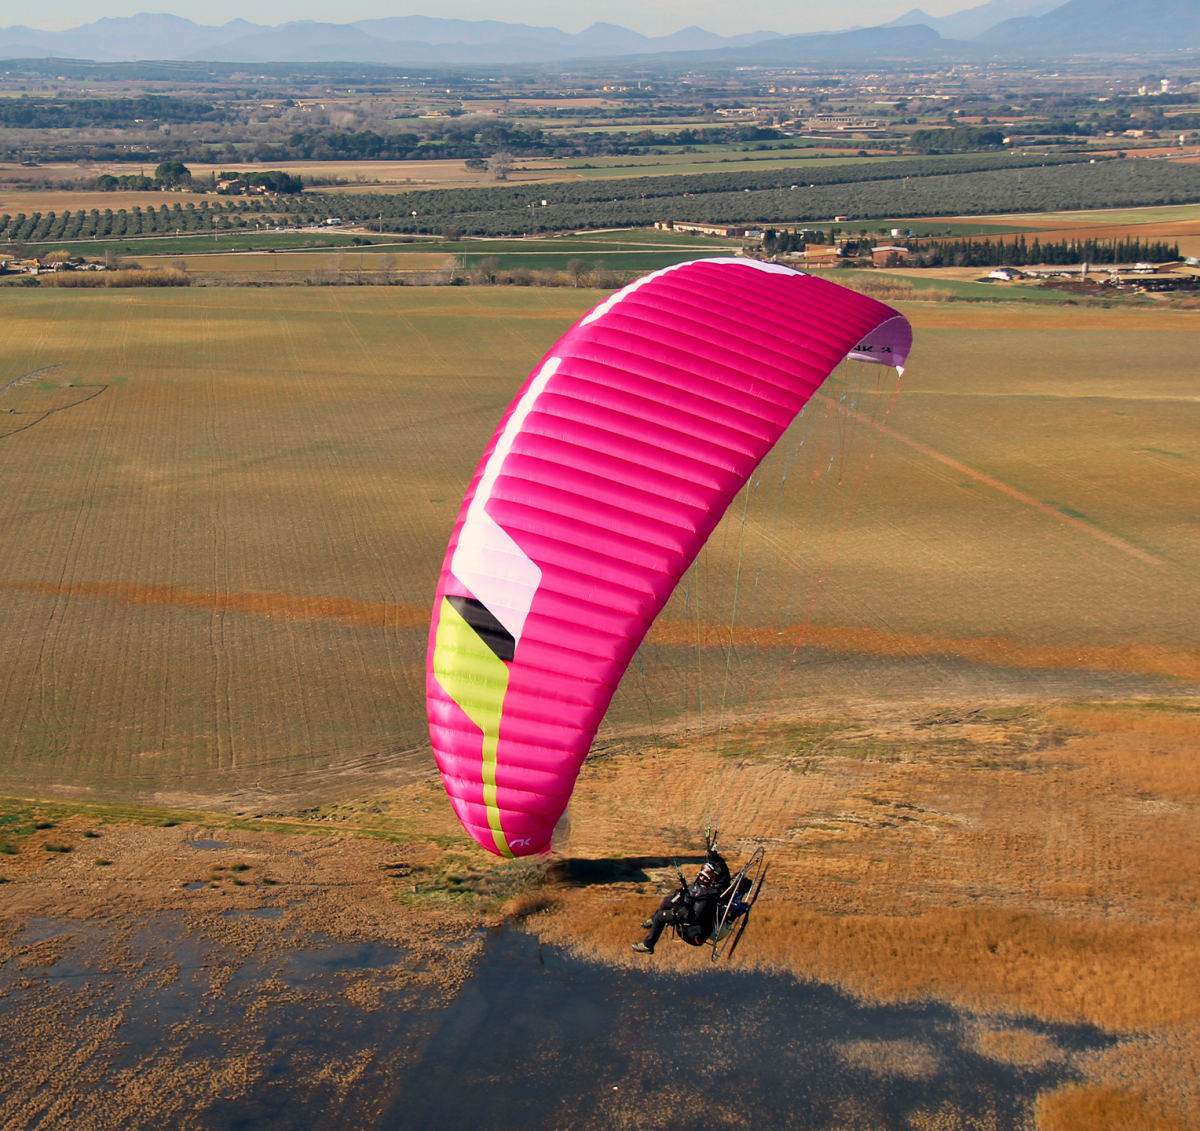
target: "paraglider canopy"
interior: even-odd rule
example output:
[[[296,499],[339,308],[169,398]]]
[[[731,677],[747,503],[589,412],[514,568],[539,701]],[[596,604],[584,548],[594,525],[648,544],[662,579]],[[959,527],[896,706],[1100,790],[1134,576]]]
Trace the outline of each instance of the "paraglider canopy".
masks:
[[[713,259],[690,262],[647,275],[605,300],[567,332],[544,357],[503,417],[479,465],[452,534],[435,598],[427,665],[427,702],[433,749],[455,811],[474,840],[493,853],[518,857],[546,850],[615,689],[653,621],[742,486],[828,375],[846,358],[903,368],[912,341],[908,320],[887,305],[822,279],[752,259]]]

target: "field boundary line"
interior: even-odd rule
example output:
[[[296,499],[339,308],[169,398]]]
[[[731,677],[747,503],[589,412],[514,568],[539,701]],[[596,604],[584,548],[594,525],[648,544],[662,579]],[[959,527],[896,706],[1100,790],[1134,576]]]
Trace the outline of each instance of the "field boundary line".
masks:
[[[889,436],[925,455],[1015,500],[1033,508],[1083,532],[1147,564],[1161,566],[1166,564],[1163,560],[1118,536],[1110,533],[1083,519],[1068,514],[1030,494],[955,459],[922,442],[875,421],[853,409],[842,408],[846,415],[864,421]],[[818,393],[814,397],[828,399],[824,394]]]
[[[214,612],[226,612],[292,621],[335,619],[372,628],[427,628],[431,613],[426,606],[393,602],[370,602],[342,597],[310,596],[262,591],[221,593],[168,586],[114,582],[54,582],[30,580],[0,580],[0,590],[24,591],[53,596],[64,594],[74,597],[104,599],[127,605],[174,605]]]

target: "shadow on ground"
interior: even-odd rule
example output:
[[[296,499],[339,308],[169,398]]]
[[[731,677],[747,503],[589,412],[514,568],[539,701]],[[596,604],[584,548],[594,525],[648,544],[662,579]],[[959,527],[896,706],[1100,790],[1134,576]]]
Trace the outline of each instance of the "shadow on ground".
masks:
[[[702,854],[671,858],[665,857],[632,857],[595,859],[573,858],[557,861],[549,867],[549,877],[568,886],[579,887],[620,883],[648,883],[654,880],[649,870],[671,869],[675,866],[682,868],[702,865],[706,858]]]

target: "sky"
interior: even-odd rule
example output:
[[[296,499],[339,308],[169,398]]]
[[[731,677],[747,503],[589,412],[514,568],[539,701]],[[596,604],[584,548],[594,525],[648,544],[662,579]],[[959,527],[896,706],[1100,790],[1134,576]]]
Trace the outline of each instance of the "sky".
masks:
[[[848,0],[834,5],[825,0],[706,0],[508,0],[406,0],[346,0],[332,7],[326,0],[99,0],[45,0],[31,9],[26,1],[0,0],[0,27],[18,24],[49,30],[60,30],[91,22],[102,16],[130,16],[144,11],[167,12],[212,26],[239,17],[255,23],[272,25],[302,19],[342,23],[389,16],[422,15],[475,20],[488,19],[555,27],[575,33],[598,21],[619,24],[647,35],[666,35],[693,24],[724,35],[765,29],[787,34],[841,29],[855,25],[869,26],[894,19],[916,5],[935,17],[978,5],[983,0]]]

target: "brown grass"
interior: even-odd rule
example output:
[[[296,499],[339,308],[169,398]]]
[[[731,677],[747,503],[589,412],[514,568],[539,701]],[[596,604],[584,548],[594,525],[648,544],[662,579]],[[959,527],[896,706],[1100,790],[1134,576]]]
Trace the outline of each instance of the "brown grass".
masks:
[[[1200,799],[1200,714],[1193,712],[1184,715],[1151,709],[1138,711],[1096,706],[1069,706],[1053,711],[1054,717],[1091,735],[1087,744],[1088,757],[1108,774],[1151,799],[1179,801]]]
[[[1143,1092],[1130,1092],[1114,1087],[1071,1086],[1041,1096],[1036,1104],[1035,1113],[1039,1131],[1184,1131],[1189,1125],[1167,1110],[1160,1099]]]
[[[984,1014],[1026,1015],[1059,1022],[1086,1022],[1131,1031],[1200,1021],[1200,944],[1193,926],[1118,926],[983,909],[930,911],[914,916],[831,915],[814,912],[778,893],[758,907],[733,963],[746,968],[790,973],[800,979],[837,985],[866,1001],[897,1002],[941,999]],[[628,950],[648,902],[643,895],[570,891],[564,894],[562,913],[538,923],[538,936],[627,965],[643,961]],[[676,943],[660,946],[654,964],[673,970],[693,969],[699,960],[694,949]]]
[[[980,1054],[1002,1063],[1027,1069],[1039,1068],[1052,1063],[1060,1063],[1066,1059],[1065,1053],[1053,1040],[1043,1033],[1027,1029],[998,1028],[982,1022],[976,1029],[974,1046]]]
[[[186,254],[179,257],[188,271],[205,276],[221,276],[233,274],[266,281],[274,274],[290,280],[294,277],[307,277],[314,269],[332,271],[336,263],[341,274],[353,278],[360,272],[367,277],[376,276],[389,262],[391,271],[396,275],[440,267],[445,260],[445,254],[405,250],[408,245],[382,244],[363,250],[353,248],[330,251],[290,250],[280,249],[271,253],[246,252],[230,253]]]
[[[0,382],[62,360],[53,379],[77,386],[63,393],[37,391],[44,379],[5,393],[0,405],[0,475],[14,487],[0,496],[5,524],[0,577],[29,585],[5,590],[4,648],[14,648],[13,680],[0,689],[0,731],[25,734],[23,755],[9,748],[0,777],[22,787],[51,782],[128,797],[159,792],[228,796],[242,788],[301,790],[318,801],[359,789],[383,757],[427,745],[422,695],[429,594],[470,474],[500,411],[537,357],[600,296],[588,291],[502,288],[437,292],[400,288],[230,290],[189,288],[83,290],[65,305],[53,290],[31,289],[6,304]],[[53,607],[62,632],[48,645],[66,680],[50,694],[66,697],[46,714],[37,705],[48,686],[35,661],[42,614]],[[96,382],[110,386],[88,403],[40,418],[32,411]],[[100,511],[79,512],[89,475],[99,472]],[[78,455],[112,442],[109,456]],[[85,638],[105,645],[87,659]],[[51,498],[75,499],[64,512]],[[69,529],[83,539],[68,551]],[[212,538],[228,539],[214,556]]]
[[[5,1060],[4,1127],[10,1131],[50,1125],[78,1130],[204,1126],[209,1106],[236,1104],[269,1067],[270,1053],[263,1048],[264,1013],[280,1002],[336,1008],[342,995],[367,1010],[380,1005],[416,1012],[448,1002],[473,973],[483,946],[480,927],[500,925],[499,916],[459,906],[414,908],[403,900],[405,880],[390,875],[397,844],[345,835],[343,827],[309,823],[278,833],[183,822],[173,829],[132,824],[110,813],[104,831],[107,859],[102,865],[83,853],[52,855],[23,848],[5,893],[0,959],[5,964],[6,990],[18,984],[30,1006],[5,1010],[5,1042],[15,1052]],[[170,993],[181,978],[171,939],[204,955],[195,979],[208,998],[238,994],[228,1025],[194,1012],[195,1024],[158,1026],[143,1035],[122,1029],[133,984]],[[399,948],[388,968],[352,971],[298,990],[278,979],[280,964],[332,939]],[[341,1078],[340,1104],[356,1078],[340,1057],[300,1057],[292,1078],[297,1087],[317,1089]],[[431,791],[423,784],[373,805],[399,805],[418,825],[400,819],[392,827],[417,831]],[[54,977],[53,967],[69,955],[88,967],[91,984],[83,995]],[[56,938],[24,945],[13,937],[38,916],[66,927]],[[439,850],[418,833],[402,847],[412,866],[438,858]],[[238,861],[248,862],[263,884],[238,882],[230,874]],[[229,842],[230,848],[197,852],[184,841],[211,838]],[[55,813],[59,836],[79,836],[78,820]],[[213,1047],[192,1058],[197,1032],[212,1034]],[[277,921],[229,916],[272,907]],[[385,1075],[398,1054],[391,1048],[375,1059]],[[141,1051],[114,1074],[114,1060],[127,1055],[133,1041]],[[244,965],[250,955],[263,963],[252,970]]]
[[[1200,828],[1191,764],[1197,592],[1185,567],[1195,560],[1194,480],[1186,457],[1196,429],[1192,321],[1187,313],[1051,311],[913,304],[919,347],[895,416],[904,433],[1037,499],[1074,507],[1164,562],[1156,566],[1099,541],[913,447],[885,437],[818,604],[795,683],[724,757],[714,724],[606,731],[611,755],[587,763],[574,798],[568,855],[654,857],[696,847],[707,783],[723,784],[728,854],[736,861],[761,836],[772,850],[768,883],[735,962],[832,981],[867,999],[941,999],[966,1007],[1097,1023],[1123,1033],[1118,1054],[1089,1062],[1086,1087],[1165,1096],[1200,1127],[1189,1088],[1199,1046]],[[571,290],[354,288],[350,290],[95,292],[66,301],[36,290],[6,295],[5,372],[23,375],[60,359],[64,381],[112,381],[104,395],[0,441],[5,615],[0,631],[8,664],[0,696],[6,780],[126,797],[160,790],[255,814],[301,786],[320,802],[383,777],[384,752],[422,744],[426,605],[466,484],[501,411],[535,360],[599,295]],[[634,961],[628,946],[668,877],[650,867],[647,881],[565,889],[527,920],[541,935],[614,962]],[[24,870],[75,869],[84,884],[123,877],[135,899],[141,868],[106,827],[103,870],[85,852],[45,853],[42,841],[75,837],[61,821],[11,863]],[[1033,1062],[1046,1051],[1022,1036],[977,1038],[998,1059]],[[683,617],[663,622],[663,687],[676,678]],[[763,637],[767,616],[738,630],[738,647],[787,656]],[[653,963],[694,971],[704,954],[665,943]],[[416,812],[434,807],[439,836],[457,836],[428,788]],[[365,818],[333,806],[319,819],[338,830]],[[895,1048],[886,1063],[917,1072],[920,1052]],[[796,542],[826,538],[826,527],[797,524]],[[720,642],[720,609],[700,622]],[[258,891],[224,883],[237,899]]]
[[[1040,1131],[1200,1128],[1200,889],[1192,862],[1200,848],[1200,774],[1194,755],[1200,720],[1190,699],[1103,703],[910,709],[887,706],[767,725],[756,743],[722,759],[715,742],[665,733],[653,754],[618,753],[586,766],[572,808],[571,857],[604,857],[610,844],[653,858],[695,850],[696,795],[711,777],[729,797],[722,840],[734,861],[762,838],[771,862],[766,885],[733,964],[833,984],[868,1002],[946,1001],[980,1016],[970,1040],[977,1052],[1003,1063],[1031,1068],[1059,1062],[1082,1074],[1082,1083],[1041,1098],[1037,1115]],[[539,937],[618,965],[644,964],[629,948],[671,870],[650,868],[649,881],[563,889],[558,907],[532,921]],[[1121,1036],[1117,1044],[1081,1057],[1012,1018],[1091,1024]],[[665,940],[651,963],[683,972],[708,967],[705,953]],[[875,1069],[918,1077],[924,1063],[918,1048],[890,1048]],[[869,1050],[847,1047],[846,1056],[867,1057]]]
[[[421,695],[427,599],[469,477],[502,409],[538,357],[600,295],[568,288],[355,288],[93,290],[64,305],[48,290],[15,291],[5,299],[4,378],[60,361],[63,382],[110,385],[101,396],[22,428],[54,393],[5,393],[0,463],[9,492],[1,578],[30,585],[8,591],[3,645],[14,666],[0,697],[0,722],[13,744],[3,768],[59,767],[65,783],[162,779],[220,762],[222,775],[268,760],[297,768],[355,763],[372,750],[416,747],[425,740]],[[738,617],[734,643],[782,669],[792,653],[768,637],[767,624],[803,640],[782,700],[938,695],[947,686],[1055,687],[1156,687],[1196,672],[1196,593],[1170,563],[1195,560],[1194,492],[1184,460],[1147,449],[1182,452],[1196,412],[1189,383],[1193,323],[1185,312],[1049,311],[912,303],[919,349],[843,537],[824,516],[785,511],[776,543],[762,534],[746,562],[764,561],[772,594],[808,562],[832,561],[807,629],[808,601]],[[646,651],[665,701],[690,634],[672,606]],[[1094,526],[1169,564],[1155,567],[989,484],[1013,484],[1036,502],[1078,508]],[[703,650],[720,655],[723,605],[701,608]],[[642,690],[627,680],[613,725],[645,717]],[[722,545],[729,523],[713,539],[712,595],[724,584]]]
[[[512,898],[503,905],[503,912],[508,918],[520,920],[550,909],[558,904],[555,893],[540,889],[535,891],[522,893]]]
[[[1177,293],[1165,295],[1163,303],[1168,309],[1193,311],[1200,310],[1200,294],[1190,293]]]
[[[191,286],[193,281],[187,271],[175,268],[159,268],[155,269],[136,269],[94,272],[59,272],[39,277],[42,286],[61,288],[86,288],[183,287]]]
[[[0,188],[0,211],[10,214],[55,211],[99,209],[98,211],[154,207],[196,199],[192,196],[152,191],[107,193],[92,191],[78,191],[39,188],[18,190],[10,185]],[[46,166],[37,171],[41,176],[56,179],[75,178],[81,173],[77,165]],[[0,163],[0,180],[7,180],[18,168]],[[114,170],[118,174],[128,173],[127,169],[121,167]]]
[[[871,1040],[847,1042],[838,1049],[839,1056],[848,1065],[877,1076],[915,1080],[927,1079],[935,1074],[939,1066],[939,1060],[935,1053],[926,1046],[910,1040]]]
[[[946,288],[926,287],[918,288],[906,280],[894,277],[871,278],[858,275],[844,283],[848,288],[885,302],[903,301],[914,302],[948,302],[954,299],[954,292]]]
[[[620,843],[631,853],[668,856],[689,846],[655,830],[654,817],[679,816],[684,829],[692,823],[697,781],[715,775],[728,797],[724,827],[747,838],[732,844],[735,857],[760,838],[767,843],[772,861],[766,889],[735,962],[837,984],[871,1001],[942,998],[975,1010],[1090,1023],[1127,1032],[1200,1023],[1200,948],[1195,901],[1200,891],[1188,862],[1200,845],[1195,769],[1174,757],[1191,749],[1196,720],[1186,702],[1052,708],[1049,712],[944,710],[920,717],[882,709],[872,717],[811,720],[759,741],[756,754],[721,759],[697,740],[644,757],[621,754],[586,768],[572,807],[571,855],[604,856],[604,845]],[[666,871],[646,883],[568,889],[559,912],[539,921],[539,935],[622,962],[634,961],[627,948]],[[694,950],[667,945],[655,962],[685,969],[696,963]]]

